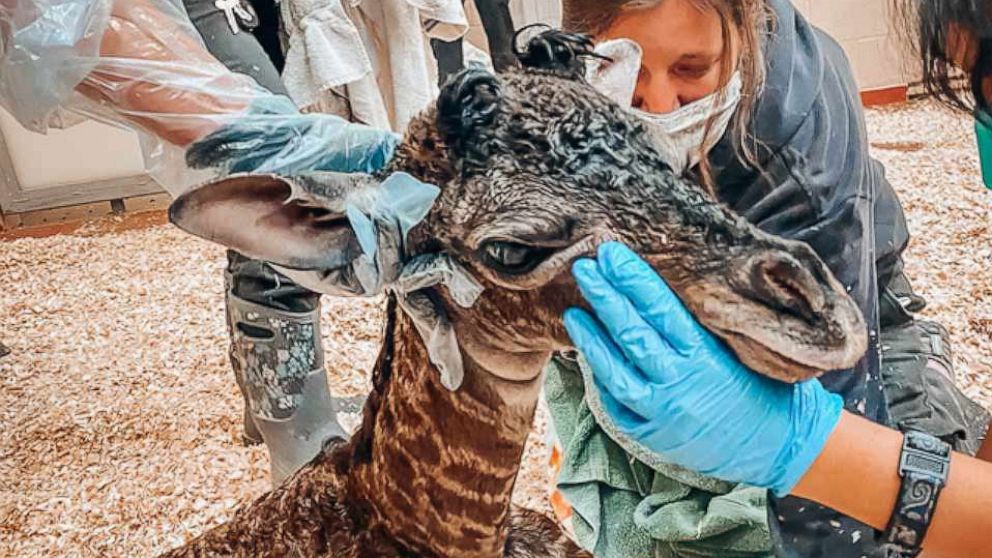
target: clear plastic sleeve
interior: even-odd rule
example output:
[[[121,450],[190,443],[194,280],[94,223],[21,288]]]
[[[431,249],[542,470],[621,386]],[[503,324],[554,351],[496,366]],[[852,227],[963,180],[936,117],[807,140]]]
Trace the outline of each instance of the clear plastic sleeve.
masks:
[[[301,115],[289,98],[271,94],[247,76],[231,72],[208,52],[179,0],[0,0],[0,104],[27,128],[42,133],[65,110],[141,132],[147,171],[174,195],[207,177],[189,167],[214,168],[213,173],[235,170],[258,170],[291,173],[322,168],[343,171],[368,171],[380,167],[391,155],[396,138],[386,132],[367,128],[330,115]]]

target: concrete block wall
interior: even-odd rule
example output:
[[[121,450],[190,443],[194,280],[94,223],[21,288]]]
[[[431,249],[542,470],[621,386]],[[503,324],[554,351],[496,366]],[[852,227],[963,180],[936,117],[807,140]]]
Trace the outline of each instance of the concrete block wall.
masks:
[[[901,87],[916,80],[913,62],[896,33],[890,11],[890,0],[792,0],[797,8],[815,25],[827,32],[842,45],[850,60],[861,89],[867,91]]]

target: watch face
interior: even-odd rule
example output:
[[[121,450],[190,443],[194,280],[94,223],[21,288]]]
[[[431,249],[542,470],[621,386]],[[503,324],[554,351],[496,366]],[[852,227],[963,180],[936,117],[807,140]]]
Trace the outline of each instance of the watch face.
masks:
[[[912,431],[905,434],[904,443],[900,459],[899,474],[905,478],[911,474],[918,479],[942,486],[946,482],[950,463],[950,448],[948,444],[933,436],[919,432]]]
[[[902,478],[899,496],[885,535],[886,556],[899,557],[915,557],[919,554],[933,515],[940,492],[947,479],[950,463],[950,445],[929,434],[910,431],[905,434],[899,465],[899,473]]]

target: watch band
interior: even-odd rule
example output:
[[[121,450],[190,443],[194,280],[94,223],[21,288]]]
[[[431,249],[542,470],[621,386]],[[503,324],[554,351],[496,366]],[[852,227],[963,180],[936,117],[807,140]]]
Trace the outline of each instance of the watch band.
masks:
[[[950,463],[951,448],[948,444],[931,435],[920,432],[907,432],[904,437],[899,466],[899,474],[902,478],[899,496],[884,538],[885,555],[890,558],[915,558],[922,550],[922,544],[934,513],[939,495],[948,478]]]

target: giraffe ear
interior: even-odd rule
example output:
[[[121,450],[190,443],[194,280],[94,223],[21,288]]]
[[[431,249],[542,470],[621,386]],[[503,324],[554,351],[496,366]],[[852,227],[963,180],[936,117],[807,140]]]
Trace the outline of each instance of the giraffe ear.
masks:
[[[306,176],[290,177],[262,174],[237,174],[214,180],[185,193],[173,202],[169,210],[170,221],[186,232],[223,245],[247,256],[294,269],[334,269],[345,266],[362,253],[358,239],[346,215],[345,201],[365,189],[373,190],[378,187],[377,181],[368,175],[329,173],[315,173]]]

